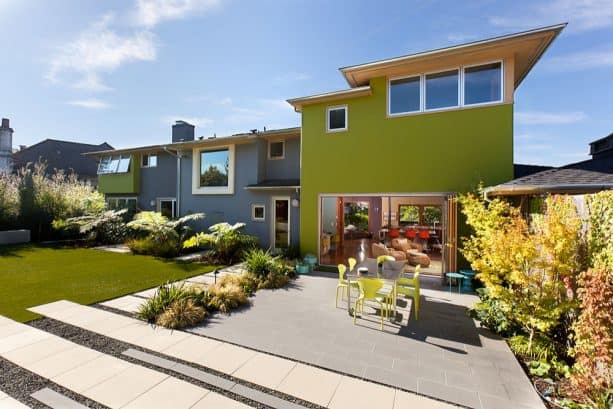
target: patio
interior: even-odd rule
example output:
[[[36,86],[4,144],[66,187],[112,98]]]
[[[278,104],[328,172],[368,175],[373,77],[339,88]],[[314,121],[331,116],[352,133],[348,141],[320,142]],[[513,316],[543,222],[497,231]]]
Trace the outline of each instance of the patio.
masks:
[[[367,306],[363,317],[359,317],[355,326],[347,311],[347,303],[339,301],[338,309],[334,305],[334,293],[338,278],[326,273],[316,273],[309,276],[300,276],[289,289],[258,292],[251,307],[234,312],[230,315],[215,314],[200,327],[192,328],[192,332],[343,373],[474,408],[540,408],[544,407],[524,372],[504,341],[481,327],[466,314],[467,308],[477,300],[475,295],[449,292],[439,279],[423,278],[419,321],[415,320],[410,301],[399,300],[396,321],[386,321],[384,331],[380,331],[380,322],[375,310]]]

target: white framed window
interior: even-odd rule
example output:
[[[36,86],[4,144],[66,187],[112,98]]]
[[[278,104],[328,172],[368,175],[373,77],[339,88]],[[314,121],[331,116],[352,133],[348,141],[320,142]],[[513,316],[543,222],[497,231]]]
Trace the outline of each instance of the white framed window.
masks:
[[[192,194],[234,194],[235,149],[234,145],[206,148],[197,148],[193,150],[193,161]]]
[[[156,203],[157,201],[156,211],[160,213],[170,219],[177,217],[176,206],[176,198],[170,198],[166,197],[164,198],[157,198]]]
[[[116,155],[114,156],[110,156],[102,157],[99,163],[98,170],[97,174],[127,173],[130,169],[131,155]]]
[[[458,67],[451,67],[440,71],[417,74],[401,77],[388,78],[388,85],[387,112],[389,117],[425,112],[454,109],[458,108],[500,103],[504,101],[504,64],[503,59]]]
[[[157,154],[143,154],[141,157],[141,167],[146,168],[157,167]]]
[[[459,86],[460,82],[460,75],[458,69],[449,70],[431,73],[425,75],[425,105],[424,109],[427,111],[432,110],[446,109],[458,107],[460,102],[460,90]]]
[[[127,209],[131,212],[135,212],[137,208],[137,197],[106,197],[107,208],[110,210],[118,210]]]
[[[285,159],[285,140],[274,140],[272,141],[268,141],[268,159],[270,160]]]
[[[335,132],[346,131],[348,128],[348,108],[346,104],[341,106],[336,106],[328,107],[326,111],[326,126],[327,132]]]
[[[468,66],[463,67],[463,105],[478,105],[490,103],[502,102],[503,98],[503,71],[502,60],[490,63]]]
[[[420,111],[422,106],[421,75],[407,77],[395,78],[389,80],[388,104],[389,114],[394,115],[416,112]]]
[[[251,207],[251,217],[252,221],[265,221],[265,206],[262,204],[252,204]]]

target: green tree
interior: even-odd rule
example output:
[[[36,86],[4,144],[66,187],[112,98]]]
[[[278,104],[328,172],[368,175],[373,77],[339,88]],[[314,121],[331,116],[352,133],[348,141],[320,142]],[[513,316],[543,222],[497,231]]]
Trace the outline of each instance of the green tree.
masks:
[[[206,171],[201,174],[200,179],[200,186],[228,186],[228,175],[227,170],[225,173],[219,170],[216,166],[210,165]]]

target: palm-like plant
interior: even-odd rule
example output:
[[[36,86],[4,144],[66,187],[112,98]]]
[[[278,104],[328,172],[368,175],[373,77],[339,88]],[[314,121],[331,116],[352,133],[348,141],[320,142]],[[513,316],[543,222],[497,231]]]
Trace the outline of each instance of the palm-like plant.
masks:
[[[228,223],[224,222],[209,226],[209,233],[199,233],[182,243],[184,248],[190,248],[204,246],[208,246],[221,263],[228,264],[232,263],[242,256],[243,252],[256,246],[257,242],[256,238],[241,232],[241,229],[245,227],[245,223],[236,223],[232,225]]]
[[[150,212],[141,212],[135,215],[134,220],[126,224],[132,229],[146,232],[150,239],[159,243],[171,240],[176,241],[180,241],[180,230],[184,230],[188,228],[185,224],[189,222],[205,218],[204,213],[196,213],[176,219],[170,220],[165,216],[158,212]]]

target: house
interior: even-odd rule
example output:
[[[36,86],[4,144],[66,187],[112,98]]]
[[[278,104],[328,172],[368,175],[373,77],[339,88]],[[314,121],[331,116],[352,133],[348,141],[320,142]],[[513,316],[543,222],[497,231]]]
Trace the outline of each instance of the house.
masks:
[[[99,158],[99,190],[104,193],[110,208],[130,208],[151,211],[158,211],[169,217],[198,212],[206,213],[206,218],[197,226],[203,229],[220,222],[247,222],[246,232],[256,236],[262,246],[279,248],[298,245],[299,216],[300,138],[300,128],[294,128],[239,134],[221,138],[194,139],[194,125],[178,120],[172,127],[172,141],[167,144],[96,152],[89,155]]]
[[[562,24],[461,45],[347,67],[339,69],[349,85],[349,89],[288,100],[302,115],[302,144],[300,244],[302,251],[317,254],[321,263],[334,265],[352,256],[361,258],[365,254],[388,251],[372,242],[382,239],[387,243],[403,235],[423,245],[409,256],[409,264],[428,264],[427,273],[436,274],[456,270],[456,248],[458,229],[462,233],[464,223],[458,221],[456,194],[474,189],[481,180],[487,185],[500,184],[513,178],[513,140],[514,92],[566,24]],[[367,219],[367,231],[355,238],[346,227],[357,214]]]
[[[591,159],[541,171],[486,188],[483,193],[488,197],[503,196],[513,200],[522,207],[523,213],[530,213],[539,210],[543,197],[548,194],[566,194],[578,196],[578,203],[582,201],[581,197],[586,194],[594,193],[604,190],[613,189],[613,132],[607,136],[589,143]]]
[[[500,184],[514,178],[513,147],[513,116],[514,92],[566,24],[562,24],[410,55],[341,68],[341,72],[349,85],[348,89],[287,100],[301,116],[301,127],[233,135],[228,137],[194,140],[192,129],[184,140],[162,145],[95,153],[100,159],[100,189],[113,206],[133,205],[146,210],[163,210],[169,215],[202,212],[208,214],[205,223],[246,221],[248,233],[258,235],[262,246],[277,247],[299,245],[302,253],[315,254],[321,264],[335,265],[351,257],[360,259],[392,251],[392,246],[403,249],[397,257],[406,257],[410,265],[421,264],[425,273],[437,275],[456,270],[458,229],[461,235],[464,224],[457,216],[456,194],[473,190],[482,180],[487,186]],[[151,155],[155,155],[158,169],[167,160],[164,171],[151,171]]]
[[[98,145],[51,139],[46,139],[28,147],[24,147],[12,154],[12,164],[14,169],[18,169],[23,167],[30,163],[44,162],[46,165],[46,172],[51,173],[57,170],[62,170],[67,173],[75,172],[79,179],[95,186],[98,180],[97,169],[97,161],[90,157],[84,156],[85,153],[96,151],[113,149],[113,147],[106,142]]]

